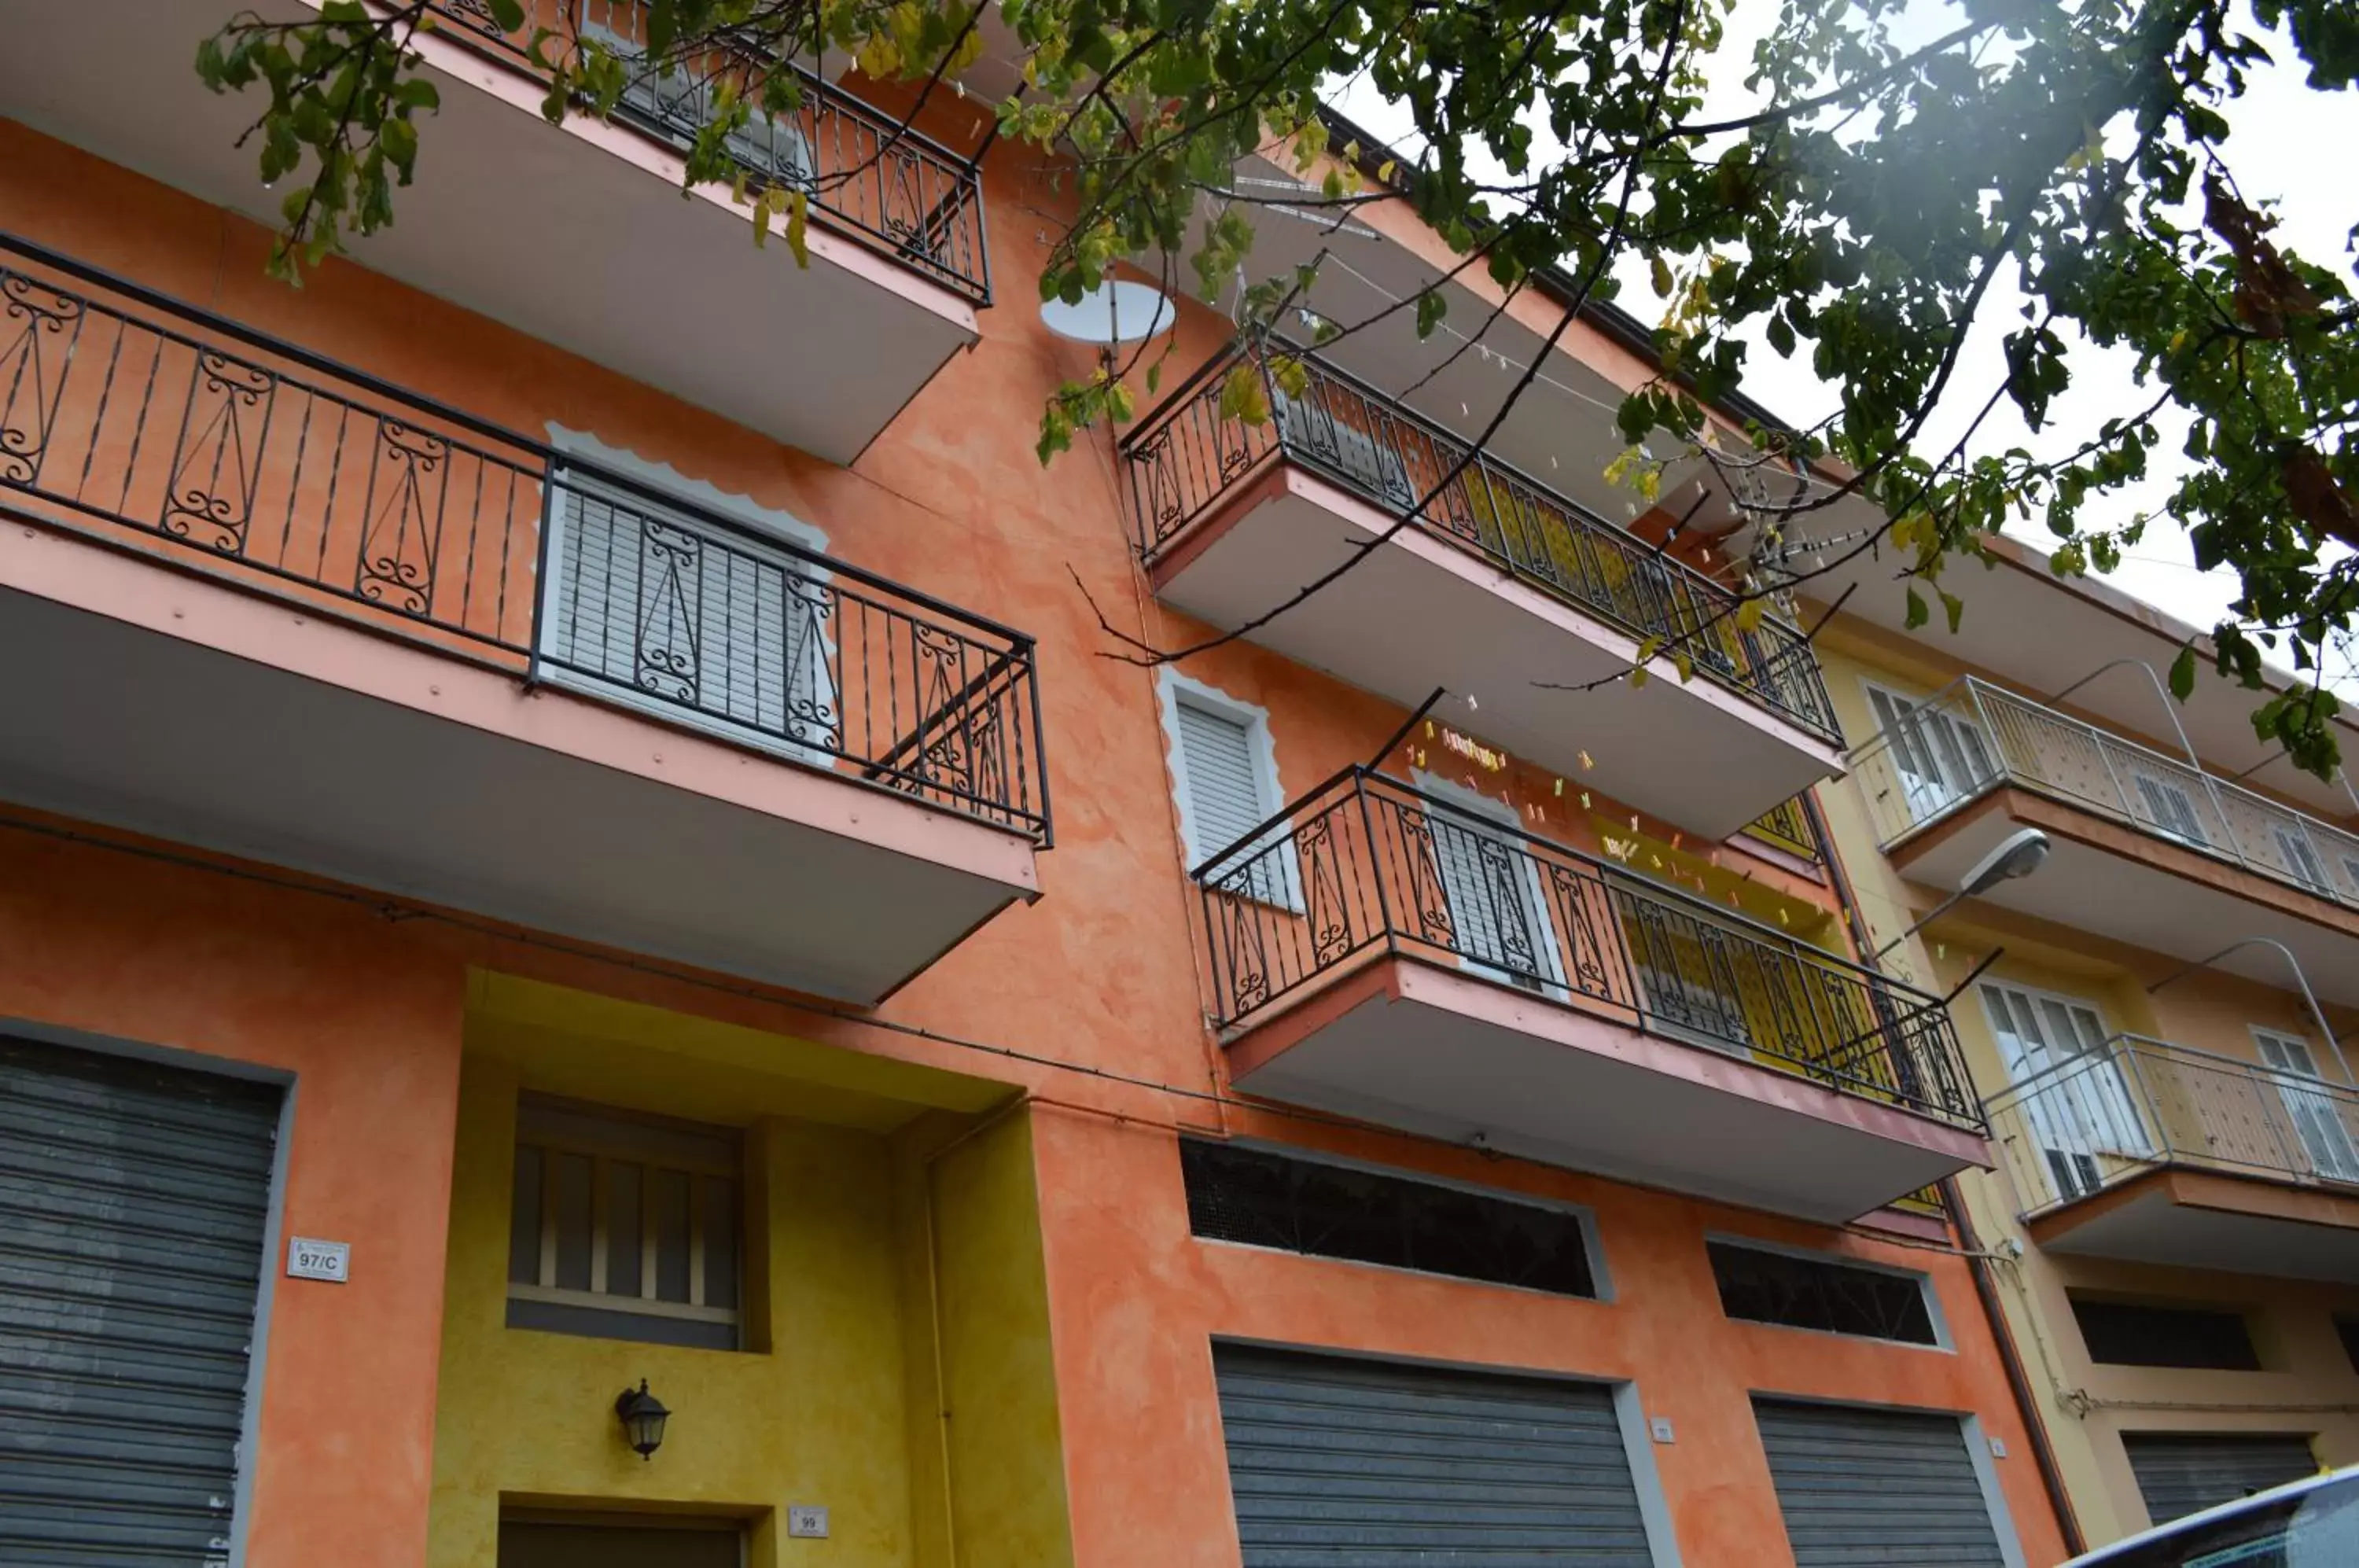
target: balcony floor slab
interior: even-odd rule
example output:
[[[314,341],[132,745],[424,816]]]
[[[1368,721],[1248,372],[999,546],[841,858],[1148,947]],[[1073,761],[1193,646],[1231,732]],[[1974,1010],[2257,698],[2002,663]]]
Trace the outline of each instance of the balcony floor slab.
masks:
[[[1719,1051],[1658,1037],[1623,1021],[1420,963],[1382,955],[1291,1008],[1241,1032],[1228,1047],[1235,1085],[1247,1093],[1621,1179],[1826,1223],[1845,1223],[1966,1167],[1989,1163],[1981,1136]]]
[[[1838,749],[1701,675],[1683,683],[1661,659],[1644,685],[1613,678],[1630,668],[1638,640],[1418,527],[1396,528],[1393,517],[1328,482],[1281,462],[1164,549],[1153,572],[1160,598],[1223,629],[1239,626],[1344,562],[1357,546],[1391,531],[1388,540],[1309,600],[1250,633],[1253,641],[1409,707],[1422,702],[1437,684],[1449,689],[1460,722],[1486,740],[1606,795],[1638,805],[1700,837],[1722,840],[1796,793],[1843,769]]]
[[[2300,1188],[2213,1172],[2166,1169],[2145,1173],[2030,1221],[2032,1237],[2049,1251],[2128,1261],[2347,1284],[2359,1283],[2359,1188]]]

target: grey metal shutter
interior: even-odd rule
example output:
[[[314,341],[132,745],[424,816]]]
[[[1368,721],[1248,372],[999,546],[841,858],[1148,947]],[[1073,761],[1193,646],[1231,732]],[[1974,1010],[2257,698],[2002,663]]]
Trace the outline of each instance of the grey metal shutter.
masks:
[[[1584,1568],[1647,1568],[1653,1563],[1611,1392],[1591,1385],[1414,1368],[1328,1356],[1221,1346],[1215,1349],[1215,1370],[1245,1568],[1408,1568],[1577,1564]]]
[[[2000,1568],[2006,1562],[1959,1417],[1756,1399],[1756,1416],[1798,1568]]]
[[[0,1562],[11,1568],[190,1568],[226,1561],[255,1312],[261,1278],[279,1091],[270,1086],[0,1036]]]
[[[2307,1437],[2297,1435],[2205,1434],[2124,1434],[2123,1443],[2152,1522],[2158,1524],[2318,1473],[2319,1465]]]
[[[840,751],[843,743],[828,627],[838,605],[821,572],[746,539],[723,538],[669,517],[643,499],[610,495],[578,474],[567,480],[559,498],[562,526],[560,569],[542,651],[552,665],[662,703],[669,718],[699,716],[767,741]]]

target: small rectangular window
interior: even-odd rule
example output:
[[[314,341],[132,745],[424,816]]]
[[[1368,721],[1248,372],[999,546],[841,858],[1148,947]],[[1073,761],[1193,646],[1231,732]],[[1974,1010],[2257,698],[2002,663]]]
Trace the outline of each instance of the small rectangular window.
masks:
[[[1587,1298],[1598,1295],[1584,1225],[1578,1213],[1412,1179],[1365,1171],[1229,1143],[1183,1138],[1180,1151],[1191,1230],[1198,1236]]]
[[[1733,1319],[1928,1345],[1940,1344],[1920,1277],[1713,1240],[1706,1242],[1724,1313]]]
[[[519,1104],[509,1256],[508,1327],[732,1350],[740,1345],[742,1145],[735,1130],[627,1115],[576,1103],[527,1096]]]
[[[2103,1364],[2155,1367],[2260,1370],[2262,1366],[2243,1312],[2223,1309],[2156,1306],[2067,1295],[2092,1361]]]

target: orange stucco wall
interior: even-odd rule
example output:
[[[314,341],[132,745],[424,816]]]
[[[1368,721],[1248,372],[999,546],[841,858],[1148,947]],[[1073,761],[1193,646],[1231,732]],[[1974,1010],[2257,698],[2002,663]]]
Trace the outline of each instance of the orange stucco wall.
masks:
[[[1353,1134],[883,1034],[743,995],[509,946],[498,957],[571,984],[1023,1083],[1041,1098],[1036,1148],[1074,1545],[1090,1568],[1236,1561],[1207,1346],[1218,1334],[1636,1381],[1649,1413],[1671,1418],[1678,1439],[1656,1453],[1689,1564],[1778,1563],[1784,1537],[1745,1399],[1751,1389],[1974,1412],[2009,1452],[1996,1465],[2031,1564],[2063,1555],[1962,1262],[1951,1255],[1772,1219],[1403,1138]],[[1148,596],[1130,552],[1118,462],[1102,431],[1044,471],[1031,455],[1039,407],[1061,378],[1087,374],[1090,352],[1042,330],[1028,294],[1054,195],[1024,152],[1002,148],[986,168],[994,268],[1003,289],[975,350],[956,357],[852,468],[833,467],[345,263],[331,264],[299,295],[262,278],[266,236],[252,225],[0,120],[0,206],[9,228],[530,434],[557,423],[817,524],[840,556],[1037,636],[1057,824],[1037,904],[1009,909],[891,1000],[886,1018],[1197,1092],[1220,1085],[1151,673],[1117,657],[1096,618],[1159,646],[1202,633]],[[250,916],[196,918],[217,877],[161,871],[103,851],[24,850],[0,833],[0,853],[49,866],[38,880],[7,879],[0,914],[52,944],[49,964],[0,968],[0,1012],[286,1063],[304,1073],[290,1225],[328,1235],[367,1234],[345,1293],[279,1291],[253,1536],[255,1568],[318,1560],[292,1543],[332,1519],[334,1541],[359,1541],[354,1519],[382,1521],[364,1563],[416,1563],[420,1549],[462,970],[480,947],[347,913],[307,920],[300,893],[249,894]],[[1616,1300],[1595,1304],[1198,1243],[1190,1236],[1170,1128],[1180,1123],[1341,1147],[1361,1158],[1565,1198],[1593,1208]],[[1711,1230],[1852,1252],[1931,1274],[1957,1349],[1921,1351],[1731,1323],[1721,1315],[1700,1238]],[[1396,706],[1243,643],[1190,660],[1187,673],[1270,712],[1282,786],[1291,795],[1372,752],[1405,716]],[[1676,827],[1520,766],[1478,775],[1419,735],[1429,766],[1516,804],[1535,830],[1593,847],[1601,822],[1642,833],[1691,876],[1718,857],[1799,920],[1794,933],[1844,949],[1829,887],[1777,857],[1679,842]],[[1169,385],[1217,346],[1225,323],[1191,309],[1172,354]]]
[[[424,1550],[463,992],[461,966],[389,937],[382,920],[210,874],[15,830],[0,831],[0,1021],[17,1021],[176,1052],[190,1066],[245,1062],[291,1078],[293,1106],[279,1219],[282,1235],[347,1240],[354,1245],[349,1284],[275,1279],[262,1349],[260,1447],[246,1537],[251,1568],[302,1568],[328,1557],[363,1568],[416,1564]]]

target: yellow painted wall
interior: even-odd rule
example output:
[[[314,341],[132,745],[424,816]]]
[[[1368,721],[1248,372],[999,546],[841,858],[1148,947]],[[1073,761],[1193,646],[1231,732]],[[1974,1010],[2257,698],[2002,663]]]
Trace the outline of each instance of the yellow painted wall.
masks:
[[[2136,1531],[2150,1523],[2120,1440],[2124,1432],[2245,1432],[2307,1435],[2323,1464],[2359,1464],[2359,1373],[2335,1334],[2333,1313],[2359,1312],[2359,1290],[2257,1277],[2127,1264],[2048,1252],[2031,1244],[2017,1215],[2021,1202],[2002,1172],[1966,1173],[1958,1183],[1982,1244],[2004,1255],[1993,1264],[2009,1328],[2021,1354],[2077,1516],[2093,1546]],[[2318,1040],[2297,991],[2203,971],[2150,995],[2147,988],[2181,967],[2177,961],[1970,900],[1893,953],[1886,966],[1940,994],[1958,985],[1995,947],[2006,951],[1984,978],[2071,996],[2096,1006],[2109,1032],[2136,1032],[2241,1060],[2257,1061],[2250,1024]],[[2244,1312],[2265,1365],[2259,1373],[2104,1367],[2089,1360],[2066,1292]],[[1896,938],[1943,895],[1906,882],[1878,850],[1856,774],[1819,791],[1829,826],[1875,942]],[[1887,638],[1845,636],[1840,622],[1821,643],[1825,674],[1849,743],[1856,746],[1876,732],[1862,678],[1907,692],[1930,693],[1954,673],[1926,648],[1892,649]],[[1985,1098],[2007,1085],[2006,1070],[1979,997],[1968,993],[1951,1009],[1975,1091]],[[2329,1010],[2338,1034],[2353,1029],[2354,1014]]]
[[[693,1043],[647,1073],[644,1049],[549,1026],[546,1018],[596,1001],[549,988],[528,1006],[473,1014],[460,1094],[429,1563],[432,1568],[495,1568],[501,1508],[715,1512],[750,1520],[748,1568],[826,1560],[831,1568],[952,1568],[941,1520],[946,1486],[962,1534],[956,1564],[1070,1563],[1027,1112],[1016,1105],[975,1116],[794,1073],[763,1073],[684,1018],[679,1033]],[[736,1124],[746,1132],[746,1351],[721,1352],[508,1329],[504,1323],[516,1103],[523,1090],[563,1093],[613,1105]],[[624,1447],[612,1400],[643,1377],[674,1413],[661,1451],[645,1462]],[[782,1519],[789,1503],[830,1508],[828,1541],[788,1539]],[[933,1356],[937,1299],[952,1424],[947,1466],[933,1431],[941,1407]],[[611,1003],[615,1033],[645,1032],[655,1010]],[[779,1062],[808,1067],[809,1043],[780,1040]],[[785,1113],[797,1104],[820,1108],[831,1121]]]

